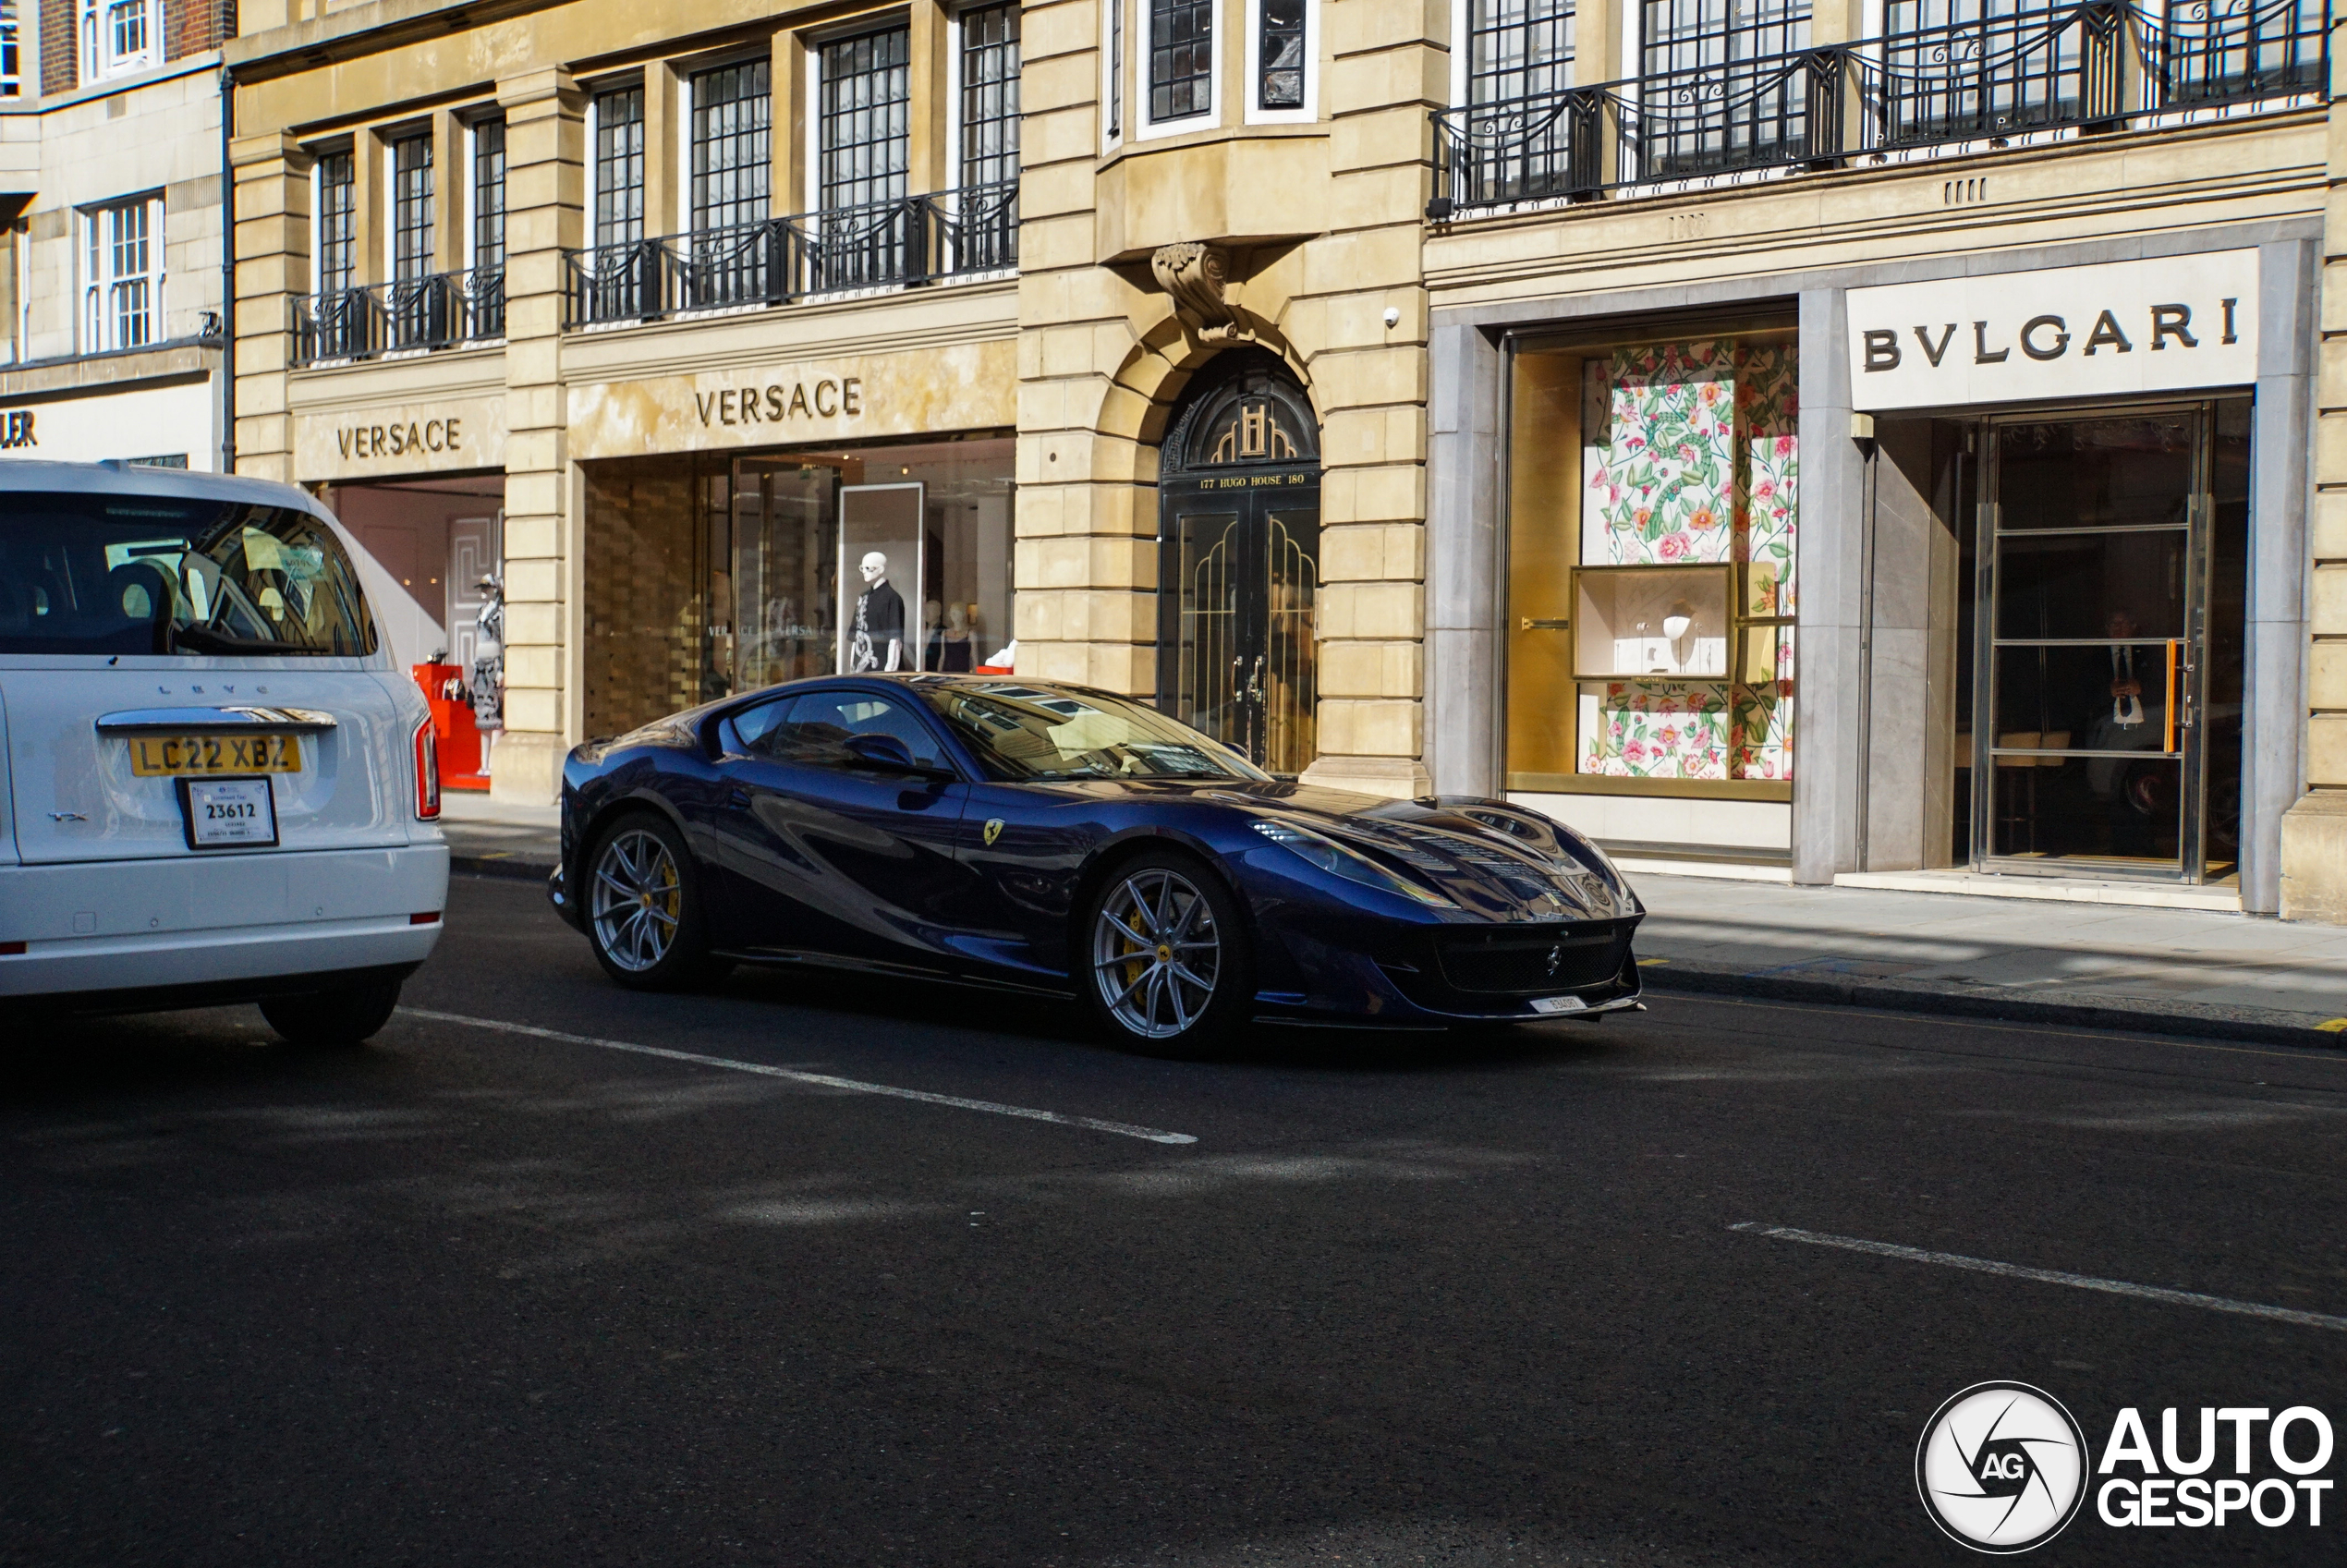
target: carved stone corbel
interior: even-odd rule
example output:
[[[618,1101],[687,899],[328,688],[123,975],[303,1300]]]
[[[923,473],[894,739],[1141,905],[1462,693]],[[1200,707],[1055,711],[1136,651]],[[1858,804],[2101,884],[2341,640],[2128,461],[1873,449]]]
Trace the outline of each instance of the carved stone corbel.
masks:
[[[1201,242],[1183,242],[1157,248],[1150,258],[1154,278],[1174,302],[1177,313],[1202,342],[1231,342],[1251,336],[1237,308],[1224,298],[1229,272],[1227,253],[1218,247]]]

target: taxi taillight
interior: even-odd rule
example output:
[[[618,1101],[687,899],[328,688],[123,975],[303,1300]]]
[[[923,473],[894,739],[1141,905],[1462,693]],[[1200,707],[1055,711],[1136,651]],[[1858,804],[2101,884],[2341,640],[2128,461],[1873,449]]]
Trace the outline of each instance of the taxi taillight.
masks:
[[[419,820],[435,820],[441,815],[441,794],[437,770],[436,737],[431,719],[428,715],[414,732],[413,745],[416,772],[416,815]]]

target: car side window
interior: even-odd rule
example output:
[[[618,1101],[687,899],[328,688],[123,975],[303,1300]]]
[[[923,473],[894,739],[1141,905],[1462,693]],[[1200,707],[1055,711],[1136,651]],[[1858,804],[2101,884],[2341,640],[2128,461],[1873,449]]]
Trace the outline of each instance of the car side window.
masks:
[[[787,713],[797,699],[784,698],[778,700],[764,703],[735,714],[730,721],[741,748],[749,755],[771,758],[778,755],[778,748]]]
[[[942,745],[909,706],[883,697],[859,692],[816,692],[797,697],[782,727],[790,760],[809,765],[845,768],[851,764],[845,744],[850,735],[885,734],[901,741],[917,762],[934,767],[948,767]]]

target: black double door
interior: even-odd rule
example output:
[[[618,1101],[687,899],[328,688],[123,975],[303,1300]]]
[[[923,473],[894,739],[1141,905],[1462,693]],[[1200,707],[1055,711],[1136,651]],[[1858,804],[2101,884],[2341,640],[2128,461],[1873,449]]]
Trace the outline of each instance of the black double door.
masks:
[[[1298,466],[1186,480],[1163,489],[1161,577],[1161,705],[1173,716],[1231,746],[1273,773],[1300,772],[1316,756],[1317,650],[1316,612],[1319,582],[1319,487],[1318,468]]]

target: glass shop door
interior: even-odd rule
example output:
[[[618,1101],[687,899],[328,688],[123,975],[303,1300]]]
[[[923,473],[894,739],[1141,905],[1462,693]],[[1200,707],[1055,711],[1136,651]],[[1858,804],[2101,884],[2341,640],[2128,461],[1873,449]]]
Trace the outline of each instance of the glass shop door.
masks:
[[[800,677],[834,673],[837,643],[838,475],[836,468],[785,460],[745,458],[732,462],[731,590],[734,602],[726,617],[731,632],[735,691],[747,691]]]
[[[2245,562],[2247,402],[1992,419],[1982,429],[1985,504],[1980,507],[1973,692],[1971,821],[1974,865],[1983,870],[2203,881],[2230,872],[2238,837],[2244,565]]]

